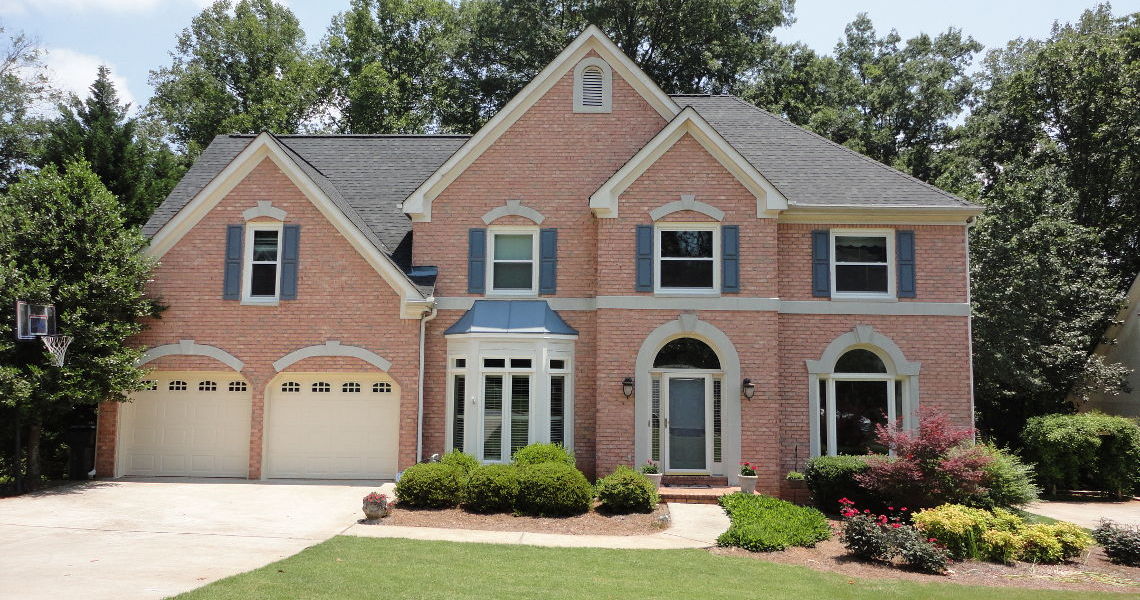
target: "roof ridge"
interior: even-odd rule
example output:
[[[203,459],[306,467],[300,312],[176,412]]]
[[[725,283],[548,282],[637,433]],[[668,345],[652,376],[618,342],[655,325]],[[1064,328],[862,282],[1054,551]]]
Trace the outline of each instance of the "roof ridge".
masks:
[[[750,108],[774,119],[783,126],[792,128],[802,131],[863,160],[899,177],[911,182],[917,183],[966,206],[973,206],[974,204],[947,191],[854,150],[806,128],[799,126],[783,117],[760,107],[734,95],[726,95],[749,108]]]
[[[465,138],[471,137],[470,134],[357,134],[276,134],[270,133],[276,138],[321,138],[340,139],[363,138],[419,138],[432,139]],[[251,138],[256,138],[259,134],[237,133],[230,133],[228,134],[219,134],[219,137],[238,138],[238,139]]]

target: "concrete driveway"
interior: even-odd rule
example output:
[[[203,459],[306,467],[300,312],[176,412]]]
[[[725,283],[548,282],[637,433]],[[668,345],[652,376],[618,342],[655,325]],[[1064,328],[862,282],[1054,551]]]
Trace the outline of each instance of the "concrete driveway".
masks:
[[[1132,500],[1116,502],[1100,501],[1042,501],[1031,504],[1025,507],[1027,511],[1060,520],[1071,522],[1080,526],[1091,529],[1096,527],[1100,519],[1108,519],[1124,525],[1135,525],[1140,526],[1140,500]]]
[[[361,517],[361,498],[380,483],[335,481],[283,481],[261,482],[219,479],[156,478],[91,482],[0,501],[0,598],[34,599],[68,597],[91,599],[164,598],[284,558],[346,530]]]

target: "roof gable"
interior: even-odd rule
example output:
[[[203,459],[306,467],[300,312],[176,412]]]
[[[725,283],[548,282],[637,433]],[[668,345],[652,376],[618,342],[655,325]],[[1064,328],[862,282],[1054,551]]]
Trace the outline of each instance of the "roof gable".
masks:
[[[516,122],[565,75],[593,50],[665,119],[672,119],[680,110],[672,99],[666,94],[627,56],[595,26],[591,25],[568,46],[541,72],[493,117],[434,173],[406,198],[402,210],[415,221],[431,221],[431,202]]]

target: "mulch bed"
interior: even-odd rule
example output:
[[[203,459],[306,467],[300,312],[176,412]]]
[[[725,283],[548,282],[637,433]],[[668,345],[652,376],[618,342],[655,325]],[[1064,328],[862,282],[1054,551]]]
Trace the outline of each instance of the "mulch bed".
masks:
[[[834,537],[811,548],[794,547],[780,552],[756,553],[738,548],[711,548],[710,552],[720,555],[739,556],[783,564],[797,565],[857,578],[906,580],[935,583],[953,583],[965,585],[1015,587],[1075,591],[1102,591],[1140,594],[1140,568],[1117,565],[1108,561],[1101,548],[1095,546],[1085,555],[1071,562],[1057,565],[1040,565],[1021,563],[1011,566],[978,561],[953,562],[950,566],[950,575],[933,575],[911,571],[895,566],[860,561],[849,556],[838,538]]]
[[[556,518],[545,518],[504,514],[494,514],[486,515],[469,513],[460,509],[443,509],[437,510],[401,508],[397,505],[389,516],[379,520],[381,525],[529,532],[580,535],[617,535],[626,536],[650,534],[662,531],[668,527],[668,507],[662,502],[653,513],[638,513],[626,515],[608,515],[594,510],[579,516]]]

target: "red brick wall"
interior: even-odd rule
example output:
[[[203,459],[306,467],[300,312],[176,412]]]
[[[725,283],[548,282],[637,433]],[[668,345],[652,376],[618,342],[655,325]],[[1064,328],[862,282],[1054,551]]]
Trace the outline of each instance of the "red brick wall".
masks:
[[[148,291],[170,306],[159,319],[147,321],[148,329],[133,341],[147,348],[186,339],[221,348],[245,362],[242,376],[249,381],[253,398],[249,474],[252,479],[261,476],[265,385],[276,375],[271,363],[296,349],[333,340],[370,350],[393,362],[389,374],[401,387],[400,468],[414,463],[418,374],[418,321],[400,319],[399,296],[271,160],[265,159],[192,229],[163,256]],[[221,299],[226,225],[245,223],[241,212],[256,205],[258,200],[268,200],[287,213],[286,223],[301,225],[297,300],[281,302],[279,306],[245,306]],[[99,423],[98,473],[108,477],[114,468],[114,405],[103,405]],[[296,362],[288,371],[377,371],[374,367],[356,358],[320,357]],[[156,370],[224,370],[223,364],[198,356],[167,356],[145,365]]]

